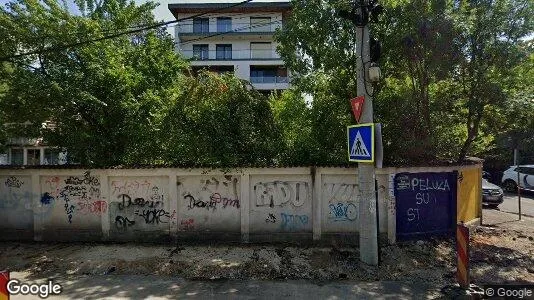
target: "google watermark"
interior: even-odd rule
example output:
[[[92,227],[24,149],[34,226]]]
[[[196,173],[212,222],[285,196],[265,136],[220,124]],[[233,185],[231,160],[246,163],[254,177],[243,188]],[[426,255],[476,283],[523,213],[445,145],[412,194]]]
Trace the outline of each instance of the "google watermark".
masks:
[[[60,284],[54,283],[51,279],[46,283],[42,284],[30,283],[23,283],[17,279],[10,279],[9,272],[5,271],[0,272],[0,299],[9,299],[9,295],[31,295],[38,296],[41,298],[46,298],[52,295],[58,295],[62,292],[62,288]]]
[[[534,299],[534,285],[530,284],[531,285],[519,285],[486,285],[483,287],[484,291],[484,295],[487,297],[497,297],[507,299]]]

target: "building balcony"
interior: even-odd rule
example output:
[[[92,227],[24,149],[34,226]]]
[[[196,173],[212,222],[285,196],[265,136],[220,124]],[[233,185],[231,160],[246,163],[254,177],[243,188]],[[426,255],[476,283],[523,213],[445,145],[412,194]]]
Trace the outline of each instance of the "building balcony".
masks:
[[[43,144],[43,138],[31,138],[21,137],[18,137],[14,138],[8,138],[6,145],[21,146],[39,146]]]
[[[183,57],[196,61],[220,61],[243,60],[281,60],[280,55],[274,50],[252,50],[246,49],[248,50],[217,51],[213,50],[203,50],[199,51],[193,50],[183,50],[179,51],[185,56]]]
[[[254,77],[250,77],[250,82],[254,84],[262,84],[266,83],[270,84],[277,83],[289,83],[288,77],[276,76],[256,76]]]
[[[221,34],[228,35],[268,34],[273,34],[277,29],[282,27],[281,21],[273,21],[271,22],[267,22],[255,24],[253,23],[235,23],[222,25],[212,24],[208,26],[202,26],[196,25],[190,22],[188,23],[178,23],[176,32],[181,35],[196,35],[200,36],[205,35]]]

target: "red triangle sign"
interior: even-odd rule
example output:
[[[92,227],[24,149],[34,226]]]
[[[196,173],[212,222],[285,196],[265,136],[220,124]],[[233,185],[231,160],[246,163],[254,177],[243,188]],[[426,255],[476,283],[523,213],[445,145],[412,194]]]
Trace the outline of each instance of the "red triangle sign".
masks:
[[[351,99],[351,104],[354,117],[357,123],[359,123],[359,122],[363,108],[365,98],[364,96],[361,96]]]

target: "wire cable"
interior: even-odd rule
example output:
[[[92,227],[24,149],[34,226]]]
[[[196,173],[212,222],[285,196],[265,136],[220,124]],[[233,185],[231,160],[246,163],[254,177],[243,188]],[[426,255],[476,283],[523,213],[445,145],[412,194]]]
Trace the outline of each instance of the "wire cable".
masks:
[[[41,54],[47,52],[52,52],[59,51],[80,46],[92,43],[116,38],[125,35],[133,34],[160,27],[190,19],[191,19],[219,12],[228,9],[240,6],[253,1],[254,0],[247,0],[222,8],[202,13],[197,14],[192,16],[164,22],[157,23],[140,28],[109,35],[94,39],[63,45],[52,47],[45,48],[40,50],[30,51],[5,57],[0,57],[0,61],[9,61],[13,59],[31,55]]]
[[[272,13],[254,14],[254,17],[250,17],[249,14],[245,13],[238,13],[236,14],[232,14],[232,21],[237,20],[253,18],[266,18],[272,16]],[[144,24],[136,25],[118,29],[110,29],[102,30],[102,32],[110,32],[120,30],[138,29],[139,28],[148,26],[153,24],[155,23],[146,23]],[[217,12],[213,13],[205,13],[211,15],[202,15],[202,16],[207,18],[214,17],[220,17],[220,15]],[[174,26],[168,26],[169,28],[173,28],[177,26],[184,25],[192,25],[195,23],[191,22],[187,22],[187,23],[172,25]],[[180,21],[180,22],[199,17],[200,16],[191,16],[191,17],[180,19],[183,21]],[[248,15],[245,17],[235,17],[235,15]],[[170,22],[168,21],[164,21],[160,23],[166,22]]]
[[[372,94],[369,93],[367,89],[367,72],[365,71],[366,69],[366,64],[370,62],[364,62],[363,52],[364,40],[365,39],[364,32],[365,34],[364,26],[361,26],[361,32],[362,30],[361,36],[360,53],[360,57],[362,68],[363,76],[362,78],[365,91],[365,93],[371,97],[373,97],[374,93]]]

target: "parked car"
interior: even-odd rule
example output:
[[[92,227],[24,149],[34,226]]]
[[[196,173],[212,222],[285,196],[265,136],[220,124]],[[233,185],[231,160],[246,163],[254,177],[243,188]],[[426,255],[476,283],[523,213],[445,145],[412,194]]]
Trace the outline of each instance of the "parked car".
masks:
[[[503,202],[503,190],[498,186],[489,182],[485,179],[483,177],[482,182],[482,203],[495,208],[500,204]]]
[[[534,165],[521,165],[519,166],[512,166],[504,172],[501,182],[504,189],[508,192],[513,192],[517,191],[518,185],[520,189],[530,190],[534,190]],[[519,174],[519,184],[518,181],[518,172]]]

